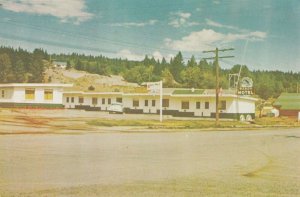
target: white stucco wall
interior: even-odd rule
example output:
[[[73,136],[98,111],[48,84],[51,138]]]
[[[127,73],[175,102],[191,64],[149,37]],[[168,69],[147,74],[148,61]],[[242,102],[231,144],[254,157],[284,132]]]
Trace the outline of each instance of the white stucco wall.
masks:
[[[44,104],[62,104],[63,94],[63,88],[61,87],[2,87],[4,88],[0,88],[0,102],[4,102],[23,103]],[[28,89],[34,89],[35,91],[35,95],[33,100],[25,99],[25,90]],[[44,91],[46,90],[52,90],[53,92],[53,99],[51,100],[46,100],[44,97]],[[2,98],[2,90],[6,91],[5,92],[5,96],[6,97]]]
[[[13,89],[12,87],[9,87],[5,88],[0,88],[0,102],[13,102]],[[2,97],[2,91],[4,91],[4,97]]]
[[[64,93],[63,96],[63,103],[65,106],[65,108],[75,108],[76,105],[87,105],[93,107],[101,107],[101,110],[107,110],[107,109],[111,104],[112,103],[116,102],[117,97],[118,98],[122,98],[122,96],[121,95],[107,94],[102,94],[96,95],[98,94],[90,95],[79,93]],[[97,103],[95,106],[92,102],[92,101],[93,98],[97,98]],[[82,97],[83,97],[84,100],[83,103],[79,103],[79,98]],[[105,101],[105,103],[103,105],[102,100],[103,98]],[[111,100],[110,105],[108,101],[108,100],[110,99]],[[74,98],[74,102],[72,102],[72,97]],[[69,102],[67,102],[67,98],[69,98]]]
[[[156,113],[160,109],[160,105],[159,96],[136,94],[137,95],[131,94],[117,95],[106,93],[108,94],[94,95],[89,95],[82,93],[64,93],[63,98],[63,103],[66,108],[75,108],[75,105],[88,105],[92,107],[101,107],[101,110],[106,110],[109,106],[108,102],[108,98],[111,98],[111,103],[116,102],[116,98],[122,98],[123,107],[131,109],[139,109],[143,110],[143,113]],[[165,107],[162,109],[169,110],[177,110],[181,112],[194,112],[194,116],[205,117],[210,117],[211,113],[215,113],[216,110],[215,99],[213,96],[202,97],[204,96],[196,97],[182,96],[174,96],[164,95],[163,99],[169,99],[169,107]],[[255,113],[255,101],[251,100],[242,99],[238,99],[233,97],[220,97],[220,102],[226,100],[226,109],[220,110],[221,113]],[[189,109],[182,109],[182,101],[189,101]],[[96,97],[98,100],[97,105],[92,105],[92,97]],[[133,107],[133,100],[139,100],[139,107]],[[79,97],[84,97],[84,102],[80,104],[79,101]],[[196,109],[196,102],[200,102],[200,109]],[[205,102],[209,102],[209,108],[205,110]],[[148,106],[145,106],[145,100],[148,100]],[[152,100],[155,100],[155,106],[152,106]],[[103,97],[105,100],[105,104],[102,104]],[[72,104],[71,99],[74,96],[74,101]],[[69,98],[69,102],[66,102],[68,96]]]
[[[62,104],[63,94],[63,88],[59,87],[14,87],[13,90],[13,94],[12,101],[16,103],[31,103],[50,104]],[[35,91],[35,98],[32,100],[25,99],[25,90],[28,89],[34,89]],[[44,99],[44,91],[47,90],[53,90],[53,98],[52,100],[48,100]]]
[[[205,97],[172,97],[171,100],[172,105],[171,105],[170,109],[174,110],[178,110],[181,112],[194,112],[195,116],[207,117],[211,116],[211,112],[215,112],[215,101],[213,98]],[[182,102],[184,101],[188,101],[189,103],[189,109],[182,109]],[[205,109],[205,102],[209,102],[209,108],[207,109]],[[200,102],[200,109],[197,109],[196,106],[196,102]]]
[[[137,109],[142,109],[144,113],[155,113],[160,109],[160,105],[159,96],[145,95],[135,95],[137,96],[131,95],[126,95],[124,96],[123,97],[123,104],[124,108]],[[137,107],[133,107],[133,100],[138,100],[139,102],[139,106]],[[145,100],[148,100],[148,106],[145,106]],[[152,100],[155,100],[155,106],[152,106]]]
[[[227,112],[230,113],[255,113],[255,101],[246,100],[241,98],[238,99],[236,98],[229,103],[228,110]]]

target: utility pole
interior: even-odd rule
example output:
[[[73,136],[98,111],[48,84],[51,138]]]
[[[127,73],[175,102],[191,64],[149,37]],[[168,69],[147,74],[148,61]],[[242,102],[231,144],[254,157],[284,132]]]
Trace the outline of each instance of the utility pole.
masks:
[[[216,126],[219,126],[219,95],[220,91],[219,82],[219,59],[227,58],[231,58],[235,56],[225,56],[219,57],[219,52],[223,52],[227,51],[234,50],[233,48],[221,49],[216,48],[215,50],[205,51],[202,52],[205,53],[215,53],[215,57],[203,58],[206,59],[213,59],[215,60],[216,72],[216,118]]]

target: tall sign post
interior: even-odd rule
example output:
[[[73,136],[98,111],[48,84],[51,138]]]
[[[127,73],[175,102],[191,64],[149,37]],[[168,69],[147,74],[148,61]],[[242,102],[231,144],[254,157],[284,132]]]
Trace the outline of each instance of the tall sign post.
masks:
[[[160,102],[159,100],[160,106],[160,122],[164,121],[163,120],[162,113],[162,108],[163,92],[163,82],[161,81],[157,82],[147,82],[147,89],[151,94],[155,95],[159,94],[160,96]]]

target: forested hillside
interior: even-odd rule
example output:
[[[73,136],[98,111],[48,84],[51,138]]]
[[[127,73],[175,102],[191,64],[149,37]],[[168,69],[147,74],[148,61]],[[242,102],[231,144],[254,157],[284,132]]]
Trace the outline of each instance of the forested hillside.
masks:
[[[153,81],[164,80],[164,87],[210,88],[214,88],[215,84],[215,65],[204,60],[197,62],[193,56],[185,63],[180,52],[172,59],[168,62],[164,59],[158,61],[153,58],[145,57],[143,61],[130,61],[126,60],[109,58],[102,56],[89,56],[77,54],[51,54],[51,56],[45,51],[41,49],[36,49],[32,52],[20,49],[0,47],[0,83],[17,82],[43,82],[43,73],[45,68],[51,65],[50,62],[54,60],[67,62],[67,70],[72,67],[76,69],[107,76],[112,75],[121,75],[129,82],[134,82],[141,83],[147,81]],[[300,82],[300,73],[276,71],[250,71],[247,66],[243,66],[241,76],[247,76],[253,79],[256,94],[265,99],[272,97],[276,97],[282,92],[297,92],[297,82]],[[221,81],[221,87],[224,89],[228,88],[228,75],[231,73],[236,73],[240,70],[240,65],[233,65],[232,69],[221,69],[220,73]]]

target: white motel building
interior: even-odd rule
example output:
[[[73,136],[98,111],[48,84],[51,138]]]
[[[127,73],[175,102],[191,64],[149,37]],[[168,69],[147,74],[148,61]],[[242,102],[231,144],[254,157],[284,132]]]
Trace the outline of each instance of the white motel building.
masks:
[[[106,92],[100,92],[90,91],[86,92],[80,91],[68,91],[64,89],[73,85],[71,84],[29,84],[22,83],[18,84],[0,84],[0,107],[38,108],[55,108],[78,109],[92,111],[107,111],[108,107],[113,103],[122,103],[124,111],[124,113],[141,114],[159,114],[160,106],[160,96],[147,93]],[[211,118],[215,117],[216,108],[215,101],[215,90],[191,89],[164,88],[162,104],[164,115],[170,115],[180,117],[204,117]],[[220,118],[243,119],[255,119],[255,101],[258,99],[248,96],[242,96],[236,95],[234,91],[227,90],[223,90],[219,97],[220,103]]]
[[[62,102],[63,100],[63,93],[65,87],[72,87],[72,84],[52,84],[30,83],[12,83],[10,84],[0,84],[0,107],[9,107],[32,108],[59,108],[64,107]]]

